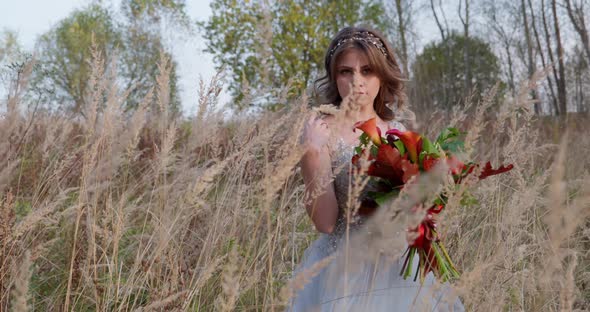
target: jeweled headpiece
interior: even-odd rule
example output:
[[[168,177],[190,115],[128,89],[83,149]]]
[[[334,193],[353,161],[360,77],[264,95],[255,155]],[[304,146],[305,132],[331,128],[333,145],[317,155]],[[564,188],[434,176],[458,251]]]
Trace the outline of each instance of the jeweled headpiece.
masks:
[[[387,57],[387,52],[385,47],[382,41],[372,33],[367,31],[362,31],[364,32],[359,32],[353,35],[352,37],[340,39],[337,43],[329,52],[329,57],[331,59],[335,52],[342,44],[353,41],[363,41],[369,43],[373,45],[382,52],[385,57]]]

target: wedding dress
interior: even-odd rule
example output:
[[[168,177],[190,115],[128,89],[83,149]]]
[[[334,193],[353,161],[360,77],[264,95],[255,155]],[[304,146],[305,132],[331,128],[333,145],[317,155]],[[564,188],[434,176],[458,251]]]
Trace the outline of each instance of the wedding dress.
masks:
[[[361,219],[347,224],[342,213],[346,206],[350,182],[349,165],[353,152],[353,147],[340,140],[332,151],[332,167],[335,174],[334,181],[335,192],[339,207],[339,215],[335,229],[331,234],[322,234],[305,250],[301,264],[294,272],[294,276],[306,270],[312,270],[315,264],[332,255],[332,260],[325,266],[295,294],[287,311],[297,312],[302,311],[410,311],[464,311],[463,305],[448,285],[441,285],[435,281],[433,274],[429,273],[422,285],[412,277],[404,280],[400,273],[404,258],[399,254],[393,259],[376,252],[376,256],[365,256],[358,253],[370,253],[363,243],[355,245],[355,235],[363,235],[365,219]],[[400,123],[393,121],[389,123],[390,128],[405,129]],[[418,267],[418,257],[414,257],[413,269]]]

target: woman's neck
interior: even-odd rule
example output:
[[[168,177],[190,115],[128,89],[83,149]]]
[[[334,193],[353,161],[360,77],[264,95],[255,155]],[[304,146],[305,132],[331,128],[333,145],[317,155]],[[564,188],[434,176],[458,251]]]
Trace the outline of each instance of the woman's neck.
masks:
[[[377,114],[373,108],[374,107],[368,107],[364,109],[362,109],[359,111],[350,111],[347,113],[348,117],[352,118],[355,122],[368,120],[369,119],[376,117],[377,117],[379,121],[380,119]]]

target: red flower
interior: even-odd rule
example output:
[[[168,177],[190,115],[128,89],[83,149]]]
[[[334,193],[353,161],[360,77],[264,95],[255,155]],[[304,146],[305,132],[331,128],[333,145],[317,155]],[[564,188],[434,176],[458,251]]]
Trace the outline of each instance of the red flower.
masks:
[[[401,167],[403,171],[403,182],[405,183],[408,181],[414,176],[419,174],[419,168],[417,164],[413,163],[410,162],[407,158],[403,158],[401,161]]]
[[[480,174],[479,179],[483,179],[487,177],[509,171],[514,168],[512,164],[510,164],[507,166],[502,165],[497,169],[493,169],[490,162],[488,161],[485,165]]]
[[[403,178],[404,172],[401,164],[402,158],[398,150],[386,144],[383,144],[378,147],[376,158],[370,155],[368,159],[373,161],[367,170],[367,174],[371,176],[383,178],[388,180],[394,185],[400,185],[404,183]],[[355,155],[352,160],[353,164],[359,167],[358,162],[360,158],[360,155]],[[362,153],[365,153],[364,149]]]
[[[451,156],[447,158],[447,163],[452,174],[454,175],[458,175],[462,173],[464,167],[464,163],[459,160],[453,155],[451,155]]]
[[[410,245],[410,247],[421,248],[423,248],[426,240],[425,239],[425,233],[427,230],[426,226],[422,222],[418,227],[418,228],[410,232],[417,232],[417,236],[418,235]]]
[[[369,166],[367,170],[367,175],[387,179],[393,186],[403,185],[414,176],[419,174],[419,166],[407,159],[407,156],[402,157],[397,149],[387,144],[381,144],[378,148],[376,157],[369,156],[368,159],[373,161]],[[352,159],[352,163],[358,168],[359,166],[358,162],[361,156],[356,154]],[[362,153],[366,153],[364,149]]]
[[[353,126],[358,129],[359,129],[369,136],[369,137],[374,144],[378,146],[381,145],[381,131],[377,126],[376,121],[376,117],[367,120],[363,122],[358,122]]]
[[[423,160],[423,167],[425,171],[429,171],[438,163],[438,159],[433,157],[429,155],[427,155]]]
[[[421,151],[422,147],[422,138],[420,134],[411,131],[407,131],[403,132],[397,129],[391,129],[386,132],[386,135],[394,135],[398,137],[402,142],[407,150],[410,160],[414,163],[418,163],[418,156]]]

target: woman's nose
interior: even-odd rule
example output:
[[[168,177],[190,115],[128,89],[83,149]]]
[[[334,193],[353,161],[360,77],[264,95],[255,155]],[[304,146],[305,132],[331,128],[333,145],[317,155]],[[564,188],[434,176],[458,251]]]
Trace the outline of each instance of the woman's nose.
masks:
[[[365,80],[363,76],[359,73],[355,73],[353,76],[353,80],[355,85],[360,86],[364,86]]]

